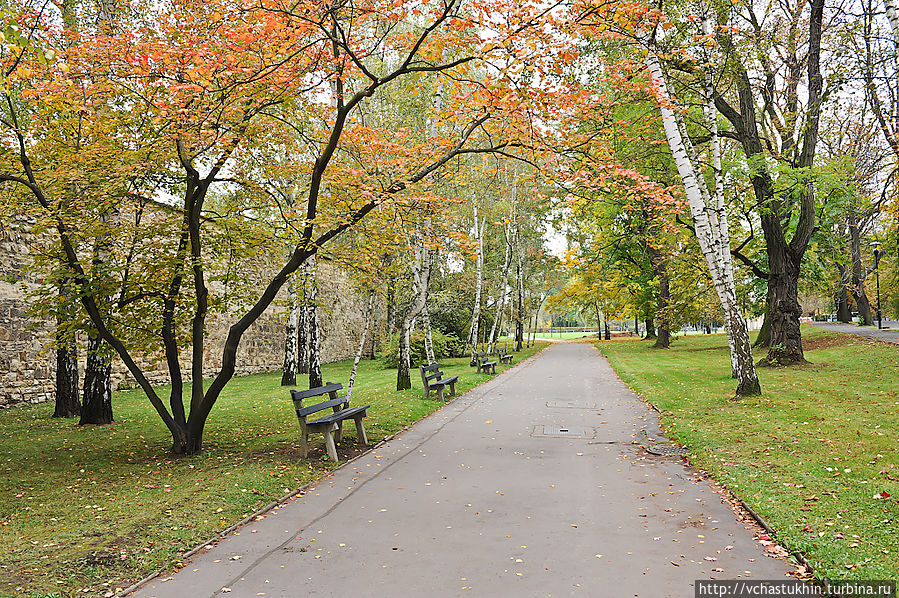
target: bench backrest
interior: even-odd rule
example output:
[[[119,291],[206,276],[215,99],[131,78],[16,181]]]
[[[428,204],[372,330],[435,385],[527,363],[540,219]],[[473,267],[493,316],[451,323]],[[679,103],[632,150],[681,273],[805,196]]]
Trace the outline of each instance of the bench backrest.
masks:
[[[337,392],[343,388],[343,385],[339,383],[330,383],[324,386],[314,388],[304,391],[290,390],[298,418],[304,418],[310,414],[330,408],[336,408],[343,404],[348,404],[348,398],[337,398]],[[329,395],[329,400],[303,407],[303,400],[323,395]]]
[[[434,379],[439,380],[441,379],[443,372],[439,370],[440,365],[436,363],[425,365],[419,366],[423,384],[428,384],[428,382]],[[426,372],[433,371],[434,373],[430,375]]]

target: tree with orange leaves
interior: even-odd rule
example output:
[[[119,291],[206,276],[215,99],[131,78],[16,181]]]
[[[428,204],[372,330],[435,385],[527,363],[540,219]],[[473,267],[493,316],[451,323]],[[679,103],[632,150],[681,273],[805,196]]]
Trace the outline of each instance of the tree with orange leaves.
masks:
[[[536,44],[544,35],[539,22],[551,9],[508,0],[462,4],[457,0],[412,5],[390,1],[277,3],[265,1],[252,6],[216,0],[159,4],[135,2],[117,6],[129,19],[115,30],[85,31],[69,40],[57,25],[58,15],[20,10],[19,23],[30,44],[5,54],[5,163],[0,179],[24,189],[56,231],[67,268],[91,322],[122,359],[170,431],[175,453],[192,454],[201,449],[205,423],[222,389],[234,375],[239,341],[298,267],[385,202],[401,200],[405,192],[462,154],[499,151],[524,144],[534,133],[533,95],[548,95],[549,89],[514,87],[522,70],[535,69]],[[284,119],[285,109],[301,116],[294,132],[306,145],[300,161],[306,172],[297,178],[295,209],[288,215],[294,231],[290,256],[228,332],[220,370],[207,389],[202,382],[206,321],[217,300],[209,293],[208,266],[216,258],[207,243],[215,216],[209,209],[210,198],[233,182],[242,152],[267,133],[270,123]],[[140,191],[170,199],[177,217],[157,246],[166,263],[139,286],[123,261],[120,300],[106,305],[93,288],[80,246],[84,216],[61,191],[76,174],[64,155],[101,165],[106,181],[84,200],[86,207],[135,192],[135,180],[155,183]],[[371,127],[365,120],[366,104],[402,81],[433,78],[443,76],[449,101],[431,108],[432,117],[447,124],[438,137],[423,138],[406,130]],[[167,407],[137,362],[118,316],[125,310],[156,315],[146,336],[163,350],[173,386]],[[97,131],[88,147],[68,148],[43,132],[57,131],[60,123],[76,123],[81,131]],[[179,356],[190,346],[190,373],[182,373]],[[183,398],[185,378],[193,383],[188,406]]]

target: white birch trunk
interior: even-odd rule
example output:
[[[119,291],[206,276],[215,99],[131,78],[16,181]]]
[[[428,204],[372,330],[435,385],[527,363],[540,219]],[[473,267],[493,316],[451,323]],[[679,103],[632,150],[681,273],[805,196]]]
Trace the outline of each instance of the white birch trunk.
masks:
[[[365,318],[360,340],[354,359],[354,361],[347,387],[347,400],[350,400],[352,390],[360,361],[362,357],[368,333],[372,323],[374,311],[375,290],[370,290]]]
[[[315,263],[315,257],[310,258],[310,273],[309,298],[307,311],[308,315],[307,324],[308,322],[309,362],[309,380],[310,388],[321,387],[323,384],[321,369],[321,343],[317,304],[317,297],[318,293],[317,282],[317,275]]]
[[[509,230],[508,225],[504,227],[505,248],[504,249],[504,260],[500,285],[500,296],[497,302],[495,318],[492,325],[488,345],[488,352],[494,351],[497,343],[498,335],[502,328],[501,326],[504,315],[505,302],[507,297],[508,276],[511,259],[511,245],[509,241]]]
[[[521,351],[524,331],[524,324],[523,319],[525,314],[524,303],[524,271],[522,262],[521,251],[520,231],[516,228],[516,239],[517,271],[518,300],[517,315],[515,322],[515,351]]]
[[[403,316],[401,323],[397,383],[397,390],[411,389],[411,376],[410,335],[412,323],[425,306],[429,288],[431,268],[430,259],[430,252],[424,244],[413,268],[413,278],[418,287],[418,292],[408,310]]]
[[[475,235],[477,240],[476,261],[476,276],[475,299],[473,309],[472,320],[468,340],[468,352],[471,358],[471,363],[474,363],[474,354],[477,349],[479,334],[479,327],[481,300],[483,281],[483,232],[486,220],[483,220],[479,225],[477,205],[473,204]]]
[[[281,386],[292,386],[296,385],[296,378],[298,362],[298,353],[297,330],[300,310],[296,290],[296,286],[293,278],[288,282],[287,289],[288,314],[287,322],[285,328],[285,342]]]
[[[436,360],[434,352],[432,334],[428,307],[426,302],[421,313],[422,325],[425,336],[424,341],[426,356],[429,364],[436,363]]]
[[[697,239],[706,260],[716,292],[723,309],[727,325],[733,337],[732,362],[735,366],[738,382],[737,394],[741,396],[761,393],[749,342],[748,330],[737,303],[730,262],[730,244],[726,229],[722,229],[716,212],[717,202],[713,204],[705,180],[696,169],[697,160],[694,149],[679,115],[673,98],[669,95],[663,69],[651,46],[646,57],[646,63],[653,81],[658,87],[658,98],[664,128],[671,152],[683,184],[694,221]]]
[[[300,271],[300,286],[297,293],[298,307],[296,336],[297,354],[297,374],[307,375],[309,371],[308,312],[307,287],[308,287],[308,268],[305,264]]]
[[[703,107],[710,134],[710,147],[715,188],[714,209],[714,216],[711,223],[713,227],[717,225],[719,242],[727,245],[718,248],[722,254],[726,284],[731,288],[735,288],[732,259],[729,248],[729,226],[724,191],[723,174],[720,137],[718,133],[717,112],[714,102],[714,89],[710,72],[706,69],[703,74],[706,98]],[[738,363],[736,342],[730,325],[725,325],[731,358],[731,374],[733,378],[737,378]],[[702,22],[703,34],[711,37],[714,33],[710,18],[705,13]],[[712,60],[707,47],[703,46],[703,52],[706,65]]]
[[[892,28],[895,44],[899,45],[899,1],[895,0],[884,0],[885,9],[886,15]]]

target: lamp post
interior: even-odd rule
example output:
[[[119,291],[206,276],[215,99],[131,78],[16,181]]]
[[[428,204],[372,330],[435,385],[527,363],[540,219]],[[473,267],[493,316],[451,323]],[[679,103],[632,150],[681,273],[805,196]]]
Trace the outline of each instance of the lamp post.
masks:
[[[880,298],[879,287],[879,262],[882,252],[880,248],[882,244],[878,240],[870,244],[872,245],[875,260],[874,267],[876,287],[878,329],[882,329],[882,315]]]

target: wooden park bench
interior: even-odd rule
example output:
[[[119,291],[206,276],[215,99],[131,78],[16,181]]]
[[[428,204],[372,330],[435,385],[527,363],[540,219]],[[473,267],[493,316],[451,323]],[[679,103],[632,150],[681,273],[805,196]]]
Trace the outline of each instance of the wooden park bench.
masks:
[[[494,351],[494,355],[495,355],[499,358],[501,363],[507,364],[511,364],[514,356],[515,355],[511,354],[505,353],[505,351],[497,347]]]
[[[310,433],[319,432],[324,434],[325,445],[327,453],[330,459],[337,462],[336,442],[340,442],[342,438],[342,426],[344,421],[352,418],[355,422],[357,433],[357,441],[366,446],[368,442],[362,419],[367,416],[367,411],[370,405],[350,407],[348,397],[337,397],[337,392],[344,387],[339,383],[329,383],[324,386],[302,391],[290,390],[300,425],[302,434],[301,444],[302,456],[306,457],[308,453],[308,439]],[[312,405],[303,406],[303,400],[328,394],[329,399]],[[307,419],[310,415],[329,409],[333,412],[312,421]]]
[[[438,398],[445,401],[444,390],[446,386],[450,387],[451,396],[455,396],[455,384],[458,379],[458,376],[447,378],[442,378],[443,372],[439,369],[440,365],[436,363],[419,366],[420,371],[425,394],[425,398],[429,398],[432,390],[436,392]],[[428,372],[434,372],[429,374]]]
[[[478,373],[488,373],[495,374],[495,368],[497,364],[497,361],[488,361],[488,355],[484,352],[475,352],[473,355],[473,360],[472,365],[476,365]]]

